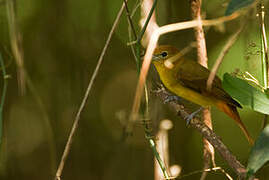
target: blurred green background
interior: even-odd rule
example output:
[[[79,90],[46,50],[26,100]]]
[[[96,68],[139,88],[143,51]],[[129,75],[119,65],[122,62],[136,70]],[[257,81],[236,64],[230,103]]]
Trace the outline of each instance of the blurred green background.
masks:
[[[34,89],[27,86],[25,94],[21,95],[19,91],[17,77],[17,69],[10,45],[8,22],[5,3],[1,0],[0,13],[0,51],[4,58],[7,73],[12,76],[8,81],[8,90],[3,117],[3,142],[1,146],[0,160],[0,179],[7,180],[53,179],[72,125],[76,113],[81,102],[87,86],[116,15],[123,1],[102,0],[94,1],[79,0],[75,1],[67,0],[60,1],[48,0],[26,0],[24,1],[15,1],[15,11],[18,28],[21,36],[25,67]],[[135,125],[133,136],[125,142],[121,141],[123,127],[132,105],[137,80],[136,65],[129,46],[127,21],[124,13],[113,37],[84,111],[62,176],[63,180],[84,179],[154,179],[154,166],[153,155],[148,143],[144,136],[143,126],[139,123]],[[186,127],[185,121],[177,117],[174,112],[152,95],[150,97],[151,105],[150,109],[155,133],[161,119],[172,119],[174,126],[169,132],[170,164],[177,164],[182,167],[181,176],[197,170],[201,170],[203,166],[201,135],[194,130]],[[218,73],[220,77],[226,72],[234,72],[237,68],[243,71],[248,71],[261,81],[260,46],[259,24],[254,12],[246,28],[236,43],[227,55]],[[250,147],[240,130],[230,118],[213,108],[212,113],[214,129],[238,159],[245,165],[250,151]],[[162,25],[191,19],[189,1],[166,0],[159,2],[156,15],[158,24]],[[209,66],[211,67],[229,36],[237,30],[240,19],[221,26],[206,28],[206,36],[209,59]],[[172,44],[182,49],[195,39],[193,29],[167,34],[160,39],[160,44]],[[263,115],[244,108],[240,114],[251,134],[256,138],[261,128]],[[207,19],[223,16],[228,1],[205,1],[203,5],[203,14]],[[216,152],[218,166],[222,166],[230,174],[235,177],[234,173]],[[257,177],[262,180],[269,179],[269,170],[266,166],[257,173]],[[224,175],[219,172],[210,172],[207,179],[225,179]],[[200,179],[201,172],[184,178],[185,179]],[[133,19],[138,31],[139,9]],[[188,58],[196,58],[196,50],[188,54]],[[130,10],[134,7],[136,1],[130,0]],[[157,74],[151,73],[149,80]]]

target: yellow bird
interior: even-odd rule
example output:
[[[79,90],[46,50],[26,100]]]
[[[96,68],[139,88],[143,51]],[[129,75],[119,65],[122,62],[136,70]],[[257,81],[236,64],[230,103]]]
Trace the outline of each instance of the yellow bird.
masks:
[[[172,46],[168,45],[163,45],[156,48],[153,55],[153,63],[156,68],[162,82],[167,89],[176,95],[190,101],[203,107],[215,106],[222,111],[232,118],[236,122],[243,132],[247,139],[250,144],[253,144],[253,140],[250,136],[246,128],[241,120],[238,112],[236,107],[242,108],[240,104],[233,99],[229,94],[225,92],[222,86],[221,80],[216,76],[212,84],[211,92],[207,90],[207,81],[210,71],[195,61],[179,58],[180,54],[178,49]]]

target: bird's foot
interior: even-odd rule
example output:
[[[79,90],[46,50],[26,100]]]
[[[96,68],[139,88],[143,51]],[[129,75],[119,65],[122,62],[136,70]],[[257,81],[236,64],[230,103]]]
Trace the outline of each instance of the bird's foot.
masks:
[[[164,104],[166,104],[173,101],[178,102],[182,99],[181,98],[175,95],[169,95],[169,97],[168,95],[164,101]]]
[[[185,118],[186,122],[187,127],[189,125],[191,120],[202,110],[205,108],[201,107],[199,109],[195,111]]]
[[[165,89],[164,85],[160,84],[157,84],[157,89],[153,90],[151,90],[152,93],[156,93],[156,94],[161,92],[164,91],[165,91]]]

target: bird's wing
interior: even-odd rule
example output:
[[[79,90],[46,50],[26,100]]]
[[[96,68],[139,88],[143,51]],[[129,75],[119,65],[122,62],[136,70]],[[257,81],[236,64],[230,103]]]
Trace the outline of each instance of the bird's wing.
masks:
[[[229,94],[225,92],[222,86],[221,80],[216,76],[212,84],[212,88],[210,92],[207,89],[207,80],[210,73],[210,71],[206,68],[194,61],[184,59],[181,63],[178,68],[177,75],[178,81],[184,85],[184,86],[189,88],[204,95],[213,96],[218,99],[224,101],[229,104],[239,107],[242,107],[239,103],[232,99],[232,98]]]

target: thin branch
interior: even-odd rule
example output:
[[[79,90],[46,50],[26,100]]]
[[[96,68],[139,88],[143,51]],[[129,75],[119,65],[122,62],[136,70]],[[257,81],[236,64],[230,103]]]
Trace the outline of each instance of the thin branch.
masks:
[[[226,172],[225,171],[225,170],[220,167],[215,167],[213,168],[205,169],[192,172],[188,174],[183,175],[175,179],[182,179],[186,177],[188,177],[195,174],[203,172],[202,173],[205,171],[208,172],[212,172],[212,171],[216,172],[218,170],[222,172],[227,178],[229,180],[233,180],[233,178]]]
[[[201,10],[202,0],[193,0],[191,1],[191,5],[192,15],[193,19],[197,19],[199,23],[197,27],[193,29],[195,29],[195,35],[197,43],[197,55],[199,64],[200,64],[205,67],[208,68],[208,59],[207,54],[205,37],[203,28],[202,23]],[[213,166],[217,166],[215,164],[215,154],[214,149],[210,143],[204,138],[203,137],[204,150],[203,154],[204,160],[204,169],[208,169],[210,167],[211,161],[212,159]],[[206,125],[211,129],[213,128],[212,123],[211,117],[211,113],[209,108],[207,108],[203,110],[203,120]],[[200,179],[203,180],[206,178],[207,173],[208,172],[204,171]]]
[[[150,120],[149,111],[149,102],[147,86],[146,83],[144,87],[145,99],[145,104],[146,102],[144,117],[143,124],[144,126],[145,136],[149,143],[154,155],[155,159],[157,162],[160,168],[165,179],[169,179],[169,175],[166,169],[165,164],[163,160],[158,152],[155,141],[152,135],[152,131],[149,125],[148,121]],[[135,46],[136,50],[134,54],[137,64],[137,71],[139,74],[140,70],[140,58],[141,44],[141,40],[143,36],[146,31],[147,27],[155,22],[155,17],[153,20],[152,17],[154,14],[154,10],[156,6],[158,0],[154,0],[154,2],[152,6],[149,14],[146,18],[146,22],[143,24],[141,32],[139,34],[138,39],[136,39],[136,42]],[[134,37],[136,38],[136,34],[135,31],[133,24],[131,17],[129,15],[128,19],[130,26],[133,31]],[[129,118],[129,123],[128,121],[127,127],[126,129],[127,133],[131,131],[133,123],[133,121],[130,121],[131,118]],[[129,13],[128,7],[126,1],[125,2],[125,6],[127,13],[127,17]],[[134,48],[132,44],[132,50],[134,53]],[[142,12],[144,7],[146,6],[142,6]],[[131,38],[130,34],[129,32],[129,37]]]
[[[134,56],[137,68],[137,72],[139,72],[140,60],[140,55],[139,57],[136,53],[135,47],[137,43],[137,35],[135,30],[133,20],[132,22],[132,17],[135,12],[139,6],[136,6],[132,13],[130,15],[129,7],[128,9],[128,4],[126,0],[124,0],[125,7],[127,16],[127,19],[129,24],[128,29],[129,41],[131,44],[131,49]],[[134,40],[132,39],[132,35],[130,34],[133,34],[134,38]]]
[[[147,46],[151,35],[153,31],[159,27],[157,23],[156,22],[156,17],[154,12],[154,8],[155,10],[157,4],[157,0],[143,0],[141,6],[141,17],[140,24],[142,28],[142,29],[137,41],[138,41],[139,45],[140,43],[145,47]],[[142,40],[142,44],[141,42]]]
[[[3,84],[3,86],[1,98],[0,109],[0,148],[2,144],[3,124],[3,114],[4,104],[5,102],[7,89],[8,83],[7,78],[8,80],[8,75],[6,73],[5,66],[1,53],[0,56],[0,63],[2,71],[3,81],[4,79]]]
[[[151,21],[149,21],[153,18],[151,17],[154,13],[154,9],[155,9],[157,4],[157,0],[154,0],[154,1],[151,7],[149,14],[146,18],[145,23],[143,23],[142,29],[138,36],[138,40],[137,38],[135,46],[136,51],[135,55],[136,59],[138,73],[142,74],[141,73],[140,60],[141,44],[141,41],[143,37],[145,32],[146,32],[147,27]],[[130,133],[132,130],[133,124],[136,120],[137,118],[137,114],[131,113],[129,120],[129,121],[128,125],[126,129],[127,133]],[[152,24],[154,24],[153,22]],[[148,34],[148,31],[147,32]],[[138,108],[139,110],[139,107]]]
[[[149,143],[152,149],[156,160],[157,160],[160,167],[162,171],[165,178],[166,179],[170,179],[168,172],[167,173],[165,165],[158,152],[156,148],[156,146],[155,142],[151,137],[149,140]]]
[[[242,24],[238,30],[230,37],[220,53],[212,69],[207,81],[207,88],[209,91],[211,90],[213,81],[220,66],[225,56],[233,45],[238,38],[243,29],[245,25],[245,24],[246,23]]]
[[[171,120],[165,119],[160,122],[159,129],[156,135],[156,147],[164,163],[166,168],[170,171],[169,158],[169,147],[168,132],[173,126],[173,124]],[[154,175],[154,179],[156,180],[163,179],[162,172],[160,172],[159,164],[155,162],[154,171],[155,171]],[[169,172],[169,173],[171,177],[171,172]]]
[[[266,35],[265,24],[265,15],[264,4],[262,0],[259,5],[260,6],[260,10],[259,14],[261,27],[262,41],[262,54],[264,55],[262,61],[263,67],[264,85],[265,89],[268,89],[269,87],[269,62],[268,51],[268,47]],[[267,123],[267,115],[263,115],[265,116],[263,120],[263,127],[265,127]]]
[[[265,16],[265,14],[264,5],[262,1],[259,5],[260,5],[260,11],[259,15],[260,19],[261,29],[263,48],[262,48],[264,56],[264,61],[265,61],[263,66],[265,67],[264,80],[266,89],[268,89],[269,87],[269,65],[268,48],[266,35],[265,24],[265,20],[264,22]]]
[[[193,28],[195,29],[195,35],[197,43],[197,52],[198,62],[205,67],[207,67],[207,60],[208,62],[207,54],[205,37],[203,28],[202,23],[201,10],[202,0],[192,0],[191,2],[192,16],[194,20],[195,18],[198,22],[198,23],[197,27]]]
[[[239,177],[240,178],[245,178],[247,174],[247,170],[246,169],[236,158],[229,150],[226,146],[221,140],[219,136],[218,136],[207,126],[200,120],[196,118],[195,118],[190,121],[190,126],[195,129],[205,138],[210,142],[216,150],[221,156],[228,164]],[[175,102],[170,102],[168,103],[173,110],[177,112],[178,116],[179,116],[183,119],[187,119],[189,116],[184,107],[184,106],[180,105]],[[162,101],[165,101],[170,94],[164,89],[160,89],[156,94]]]
[[[194,48],[198,45],[197,44],[196,41],[192,41],[194,42],[191,42],[184,48],[180,50],[180,56],[178,56],[178,60],[179,59],[184,56],[188,53]]]
[[[123,3],[120,10],[119,11],[112,27],[107,39],[104,47],[98,60],[98,62],[91,78],[81,104],[76,115],[71,131],[69,135],[67,143],[66,143],[64,151],[62,155],[61,160],[58,167],[55,178],[56,180],[60,180],[65,163],[66,160],[69,154],[73,140],[74,135],[77,129],[81,114],[85,106],[92,88],[94,81],[95,80],[98,73],[101,65],[103,61],[104,56],[110,42],[113,34],[118,24],[120,18],[124,10],[124,3]]]
[[[137,37],[134,25],[132,21],[130,13],[127,2],[126,0],[124,0],[124,1],[126,12],[127,17],[129,25],[130,26],[133,33],[134,38],[137,39]]]
[[[20,93],[23,94],[25,93],[25,73],[24,66],[23,53],[21,45],[20,32],[19,34],[18,27],[16,21],[14,5],[14,0],[7,0],[9,1],[5,1],[6,5],[7,13],[8,25],[9,29],[9,33],[11,45],[12,50],[15,60],[17,66],[18,82]]]
[[[143,23],[143,19],[141,22],[144,24],[142,25],[142,29],[138,36],[136,46],[136,56],[139,57],[140,57],[141,52],[141,42],[144,35],[147,30],[147,33],[145,34],[150,35],[148,25],[151,24],[150,28],[154,26],[153,30],[155,30],[158,26],[155,22],[155,16],[154,11],[157,5],[157,1],[159,0],[154,0],[153,4],[149,7],[151,8],[149,13],[146,17],[146,19],[144,23]],[[141,64],[139,60],[137,65],[138,69],[139,74],[141,69]],[[142,6],[146,7],[148,6],[146,6],[142,4]],[[145,43],[144,43],[145,45],[149,43]],[[145,3],[145,1],[142,2]],[[145,13],[144,11],[143,13]]]
[[[54,171],[56,166],[55,159],[55,145],[53,135],[52,127],[45,109],[43,103],[41,99],[36,91],[34,86],[24,66],[24,59],[22,46],[21,35],[16,20],[15,7],[14,0],[7,0],[9,1],[5,1],[6,5],[9,31],[10,40],[12,52],[13,53],[17,68],[18,82],[19,90],[20,94],[24,94],[25,92],[25,83],[29,88],[35,99],[41,111],[42,115],[42,117],[44,120],[49,145],[50,153],[50,159],[52,164],[51,166],[51,170]]]

